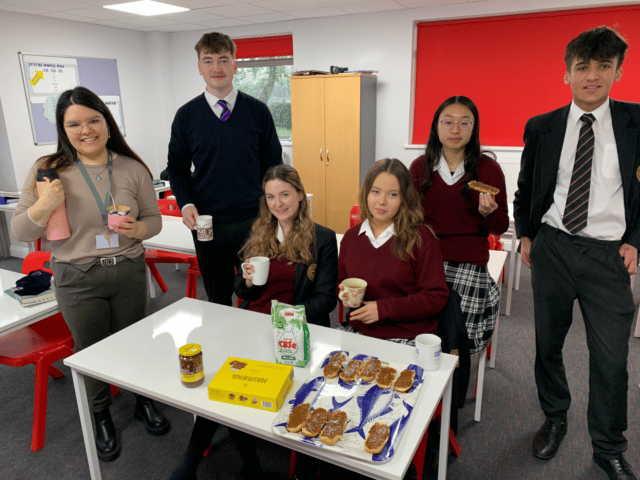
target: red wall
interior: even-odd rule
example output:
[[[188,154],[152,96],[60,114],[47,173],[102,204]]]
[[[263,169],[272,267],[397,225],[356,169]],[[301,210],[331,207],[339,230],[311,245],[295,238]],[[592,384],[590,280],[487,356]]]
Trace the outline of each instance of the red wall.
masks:
[[[563,11],[547,13],[427,23],[418,24],[413,144],[426,144],[434,111],[443,101],[453,95],[464,95],[472,99],[478,107],[481,120],[481,141],[483,145],[502,146],[521,146],[524,126],[529,117],[555,109],[571,102],[570,88],[562,82],[565,71],[564,52],[567,43],[583,31],[601,25],[608,25],[620,32],[630,45],[623,66],[623,77],[611,90],[611,99],[640,102],[640,6],[631,6]]]

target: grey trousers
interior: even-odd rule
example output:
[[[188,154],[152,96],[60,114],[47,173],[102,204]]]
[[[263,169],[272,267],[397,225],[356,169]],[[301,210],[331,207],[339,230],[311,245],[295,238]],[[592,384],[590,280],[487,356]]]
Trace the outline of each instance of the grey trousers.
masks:
[[[75,341],[75,351],[80,351],[135,323],[146,316],[147,291],[144,255],[122,261],[112,266],[101,266],[97,264],[76,265],[51,261],[57,298],[62,313]],[[111,405],[110,385],[87,376],[85,382],[91,411],[99,412]]]
[[[563,361],[562,351],[566,335],[572,323],[573,306],[576,298],[583,316],[586,333],[586,343],[589,353],[589,399],[587,419],[594,452],[610,459],[627,450],[627,441],[623,434],[627,427],[627,407],[628,377],[627,364],[628,348],[635,308],[630,287],[630,277],[619,252],[620,242],[605,242],[567,234],[545,224],[541,231],[535,238],[530,252],[536,333],[536,350],[535,375],[541,406],[546,416],[566,420],[571,398]]]

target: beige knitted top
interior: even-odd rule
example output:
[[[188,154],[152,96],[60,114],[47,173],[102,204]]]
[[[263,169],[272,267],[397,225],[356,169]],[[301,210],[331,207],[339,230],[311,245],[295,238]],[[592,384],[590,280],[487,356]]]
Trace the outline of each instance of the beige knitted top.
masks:
[[[105,233],[99,208],[80,170],[75,165],[71,168],[58,173],[64,188],[66,209],[71,232],[70,239],[52,241],[53,255],[57,261],[78,264],[88,263],[99,257],[125,255],[131,259],[143,254],[142,240],[129,238],[119,234],[119,246],[115,248],[96,249],[96,235]],[[150,175],[143,165],[128,157],[113,153],[113,174],[111,180],[111,193],[117,205],[131,206],[130,216],[145,223],[148,229],[147,238],[151,238],[160,232],[162,225],[155,192]],[[29,217],[27,210],[37,201],[37,194],[33,186],[37,168],[34,164],[25,181],[21,197],[11,222],[12,234],[20,241],[34,241],[45,234],[46,225],[40,226]],[[85,165],[90,176],[101,198],[105,198],[108,188],[108,175],[104,165],[93,166]],[[100,173],[101,181],[95,179]]]

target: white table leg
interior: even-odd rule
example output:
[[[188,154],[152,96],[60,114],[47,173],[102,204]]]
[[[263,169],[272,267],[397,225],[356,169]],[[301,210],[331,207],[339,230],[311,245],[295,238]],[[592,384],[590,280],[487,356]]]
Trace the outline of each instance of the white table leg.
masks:
[[[635,334],[634,332],[635,337],[640,337],[640,310],[639,308],[638,316],[636,321],[636,325]]]
[[[514,273],[515,261],[517,245],[517,239],[515,233],[515,226],[512,232],[511,247],[509,262],[508,286],[506,306],[505,309],[505,315],[509,316],[510,314],[512,292],[514,279]]]
[[[481,420],[481,414],[484,382],[486,357],[487,353],[487,349],[485,348],[480,352],[479,357],[478,370],[477,377],[476,400],[474,420],[478,422]]]
[[[520,286],[521,269],[522,267],[521,253],[519,253],[518,252],[516,261],[517,263],[516,269],[515,286],[515,290],[519,290]]]
[[[93,437],[93,433],[90,410],[85,387],[84,376],[76,371],[75,369],[71,369],[79,412],[80,419],[91,477],[92,480],[102,480],[101,476],[98,457]]]
[[[498,339],[499,319],[499,313],[496,319],[496,321],[494,330],[491,341],[491,356],[489,364],[490,368],[495,369],[495,365],[497,354]]]
[[[155,298],[155,290],[154,279],[148,266],[145,263],[147,275],[148,287],[149,294],[151,298]]]
[[[450,377],[442,399],[442,406],[439,457],[438,476],[438,480],[445,480],[446,478],[448,465],[448,455],[449,435],[451,411],[452,391],[452,383],[453,377]]]

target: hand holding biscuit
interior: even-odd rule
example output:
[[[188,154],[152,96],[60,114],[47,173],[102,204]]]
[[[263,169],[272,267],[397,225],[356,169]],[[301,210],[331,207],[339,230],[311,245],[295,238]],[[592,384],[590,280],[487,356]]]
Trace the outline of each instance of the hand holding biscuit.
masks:
[[[496,201],[494,195],[483,193],[479,194],[479,205],[478,210],[481,215],[485,218],[492,213],[499,207]]]

